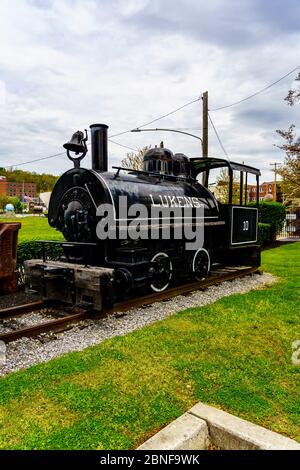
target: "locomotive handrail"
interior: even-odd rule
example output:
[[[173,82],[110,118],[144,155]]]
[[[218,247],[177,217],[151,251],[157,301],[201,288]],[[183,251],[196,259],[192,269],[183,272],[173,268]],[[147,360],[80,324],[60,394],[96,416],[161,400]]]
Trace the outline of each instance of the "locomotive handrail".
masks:
[[[45,245],[48,244],[54,244],[62,246],[60,247],[67,246],[75,246],[73,245],[79,246],[83,246],[84,248],[88,246],[92,246],[97,247],[97,243],[93,242],[79,242],[73,241],[75,242],[71,242],[64,240],[60,241],[56,240],[36,240],[37,243],[41,243],[42,245],[42,254],[43,262],[47,261],[46,260],[46,256]],[[87,255],[86,250],[82,250],[84,251],[83,256],[84,256],[85,266],[87,266]]]
[[[195,178],[190,177],[178,176],[170,174],[164,174],[142,170],[140,170],[128,168],[116,166],[112,166],[112,169],[116,169],[117,171],[114,176],[114,179],[118,177],[121,170],[150,176],[153,176],[159,179],[171,179],[177,181],[181,181],[196,182]]]
[[[82,245],[97,246],[97,243],[93,242],[78,242],[74,241],[58,240],[35,240],[35,242],[40,243],[54,244],[58,244],[63,245],[61,244],[78,245]]]

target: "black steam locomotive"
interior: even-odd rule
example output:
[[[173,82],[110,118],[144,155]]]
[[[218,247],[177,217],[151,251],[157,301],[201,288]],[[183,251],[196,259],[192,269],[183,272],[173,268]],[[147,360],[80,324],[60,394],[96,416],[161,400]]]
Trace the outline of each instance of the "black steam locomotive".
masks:
[[[170,284],[187,278],[202,279],[208,276],[213,262],[234,265],[260,266],[260,247],[257,242],[257,207],[248,206],[248,174],[255,176],[258,189],[260,172],[256,168],[215,158],[188,158],[182,153],[175,154],[162,146],[149,149],[144,157],[143,170],[114,167],[112,172],[108,172],[107,132],[108,126],[101,124],[90,125],[91,131],[92,169],[80,168],[80,161],[87,152],[87,134],[77,131],[65,146],[68,156],[74,163],[74,167],[63,174],[56,183],[51,196],[48,215],[49,224],[62,232],[66,241],[59,242],[62,252],[60,259],[55,261],[44,259],[27,261],[25,266],[26,284],[28,290],[37,292],[47,298],[58,299],[79,305],[86,305],[98,309],[136,289],[147,289],[157,292],[165,290]],[[212,191],[208,189],[210,172],[221,167],[228,171],[228,201],[219,202]],[[197,228],[201,231],[203,238],[200,246],[188,249],[185,229],[196,232]],[[236,198],[236,181],[233,174],[240,174],[238,202]],[[99,229],[107,232],[107,238],[99,237]],[[163,209],[169,209],[169,218],[165,217]],[[129,236],[133,227],[135,235]],[[106,228],[103,222],[106,216]],[[137,230],[137,216],[139,221]]]

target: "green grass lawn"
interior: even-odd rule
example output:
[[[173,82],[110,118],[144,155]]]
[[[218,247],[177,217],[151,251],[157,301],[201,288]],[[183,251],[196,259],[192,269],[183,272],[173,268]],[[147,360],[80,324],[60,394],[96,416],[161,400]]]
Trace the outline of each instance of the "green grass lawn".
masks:
[[[12,218],[0,217],[0,222],[6,222],[10,221],[15,222],[21,222],[21,228],[19,232],[19,241],[39,240],[43,239],[54,240],[62,240],[63,238],[62,234],[53,228],[49,226],[47,217],[31,216],[26,217],[16,217]]]
[[[7,449],[123,449],[133,448],[200,400],[300,441],[300,366],[291,365],[292,342],[300,338],[299,290],[300,286],[300,242],[263,252],[263,268],[282,277],[279,283],[244,295],[236,294],[204,307],[185,310],[167,319],[123,337],[113,338],[79,353],[71,353],[60,358],[10,375],[0,380],[0,448]]]

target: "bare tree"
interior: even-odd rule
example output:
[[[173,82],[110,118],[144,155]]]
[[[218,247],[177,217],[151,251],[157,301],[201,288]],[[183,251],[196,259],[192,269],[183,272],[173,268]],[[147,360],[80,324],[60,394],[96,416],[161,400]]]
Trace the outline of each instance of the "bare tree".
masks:
[[[285,101],[291,106],[293,105],[300,100],[300,90],[298,89],[293,89],[288,91],[288,95],[285,97]],[[298,72],[298,74],[295,79],[295,81],[300,81],[300,72]]]
[[[138,170],[142,170],[143,168],[143,160],[145,153],[152,147],[150,146],[146,146],[141,149],[139,149],[137,153],[131,152],[127,153],[127,156],[121,162],[122,167],[127,168]]]

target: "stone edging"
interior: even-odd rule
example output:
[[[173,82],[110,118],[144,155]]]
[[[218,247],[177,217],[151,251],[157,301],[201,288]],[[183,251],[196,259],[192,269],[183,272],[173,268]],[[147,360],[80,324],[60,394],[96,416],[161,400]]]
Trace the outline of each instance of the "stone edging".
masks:
[[[139,450],[205,450],[210,446],[215,446],[218,448],[226,450],[300,450],[300,443],[274,432],[223,411],[199,402],[180,417],[164,428],[136,449]]]

